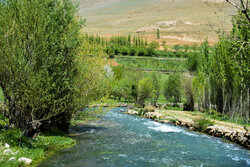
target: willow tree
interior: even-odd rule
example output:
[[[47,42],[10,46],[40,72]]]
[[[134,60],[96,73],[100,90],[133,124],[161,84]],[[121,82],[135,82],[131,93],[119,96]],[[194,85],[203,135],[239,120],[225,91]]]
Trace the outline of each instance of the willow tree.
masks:
[[[81,106],[88,101],[84,102],[84,97],[90,98],[82,93],[90,94],[86,91],[90,91],[88,85],[89,77],[81,73],[89,73],[95,69],[85,66],[92,62],[92,58],[83,59],[83,63],[79,57],[85,56],[82,53],[83,40],[79,32],[84,22],[76,17],[77,10],[77,6],[70,1],[52,0],[43,0],[45,1],[35,0],[30,1],[22,0],[9,0],[4,3],[0,3],[0,85],[3,90],[5,98],[4,102],[7,107],[6,115],[9,119],[10,125],[21,129],[23,133],[31,136],[39,131],[52,127],[56,127],[66,131],[69,126],[72,113],[81,108]],[[102,77],[98,74],[90,76],[97,77],[93,79],[93,83],[97,83],[96,78],[101,82]]]

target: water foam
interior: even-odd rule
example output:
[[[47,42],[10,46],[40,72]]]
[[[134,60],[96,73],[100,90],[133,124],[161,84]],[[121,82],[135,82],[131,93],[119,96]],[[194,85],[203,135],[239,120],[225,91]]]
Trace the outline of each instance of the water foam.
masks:
[[[175,127],[172,127],[172,126],[159,123],[155,122],[151,122],[153,123],[149,124],[149,129],[152,129],[156,131],[165,132],[177,132],[177,133],[182,131],[182,130]]]

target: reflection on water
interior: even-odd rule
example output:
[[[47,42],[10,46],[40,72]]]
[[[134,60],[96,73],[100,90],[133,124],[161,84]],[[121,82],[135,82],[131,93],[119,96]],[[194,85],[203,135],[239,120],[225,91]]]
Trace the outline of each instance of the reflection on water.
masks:
[[[204,166],[232,167],[240,166],[238,167],[250,166],[250,152],[236,145],[222,142],[221,139],[211,137],[197,133],[187,131],[183,128],[154,122],[148,119],[123,114],[124,108],[115,108],[100,119],[85,126],[81,126],[73,127],[72,130],[79,135],[76,136],[77,144],[75,147],[59,151],[57,154],[50,158],[40,165],[42,167],[112,167],[153,167],[178,166],[182,167],[191,166]]]

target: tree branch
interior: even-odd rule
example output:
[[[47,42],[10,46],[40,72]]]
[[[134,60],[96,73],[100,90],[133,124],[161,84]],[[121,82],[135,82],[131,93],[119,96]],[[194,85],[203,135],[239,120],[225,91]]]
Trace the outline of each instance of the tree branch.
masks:
[[[227,2],[235,7],[244,14],[246,18],[247,18],[249,23],[250,23],[250,18],[248,12],[248,0],[246,2],[246,4],[244,4],[244,0],[240,0],[242,7],[238,7],[240,6],[230,0],[226,0],[226,2]]]

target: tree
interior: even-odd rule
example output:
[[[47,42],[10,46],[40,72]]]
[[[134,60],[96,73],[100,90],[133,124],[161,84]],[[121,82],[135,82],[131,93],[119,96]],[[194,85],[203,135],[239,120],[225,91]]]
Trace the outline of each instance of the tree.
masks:
[[[161,75],[157,75],[157,73],[153,73],[151,76],[152,83],[153,85],[153,89],[151,99],[151,103],[152,105],[157,106],[157,102],[160,96],[161,92],[160,76]]]
[[[49,0],[42,1],[38,0],[27,1],[23,0],[18,1],[14,0],[10,0],[4,5],[0,3],[0,21],[1,25],[0,30],[0,85],[3,90],[5,98],[4,102],[8,108],[5,114],[9,119],[10,125],[21,129],[23,133],[31,136],[38,132],[47,128],[56,127],[63,130],[67,130],[69,126],[72,115],[75,111],[80,109],[89,102],[89,99],[97,98],[97,96],[91,97],[95,92],[105,92],[95,88],[96,84],[106,80],[106,78],[104,66],[92,67],[88,62],[94,59],[93,56],[86,56],[81,52],[89,53],[84,50],[83,39],[79,34],[83,22],[76,17],[77,7],[69,1]],[[99,68],[96,74],[95,68]],[[81,60],[87,61],[84,64]],[[94,91],[89,93],[92,89]]]
[[[181,81],[181,75],[177,73],[174,73],[170,74],[164,85],[164,94],[165,98],[169,101],[172,101],[176,103],[181,101],[181,95],[182,97],[181,88],[182,90]]]
[[[159,41],[160,37],[160,30],[161,29],[157,28],[157,38]]]
[[[153,85],[152,82],[150,78],[144,78],[140,80],[138,84],[138,97],[137,102],[138,104],[143,106],[145,105],[145,101],[150,99],[151,96],[154,88],[153,89]]]
[[[189,111],[194,111],[194,95],[192,85],[192,80],[191,78],[187,78],[186,76],[183,86],[185,93],[186,97],[186,101],[184,105],[184,110]]]

